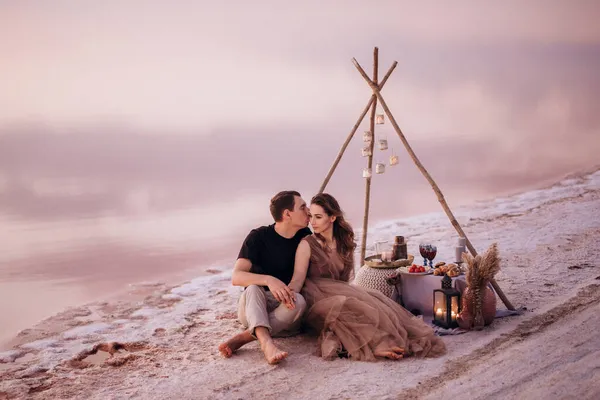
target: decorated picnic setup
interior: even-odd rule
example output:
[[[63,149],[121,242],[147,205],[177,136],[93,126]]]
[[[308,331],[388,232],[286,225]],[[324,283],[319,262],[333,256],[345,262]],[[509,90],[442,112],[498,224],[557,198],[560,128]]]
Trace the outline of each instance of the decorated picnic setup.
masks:
[[[478,330],[492,323],[496,315],[496,294],[509,311],[516,311],[495,280],[495,275],[500,269],[500,264],[497,245],[493,244],[483,253],[479,254],[454,216],[438,186],[416,155],[397,123],[381,92],[397,65],[395,60],[381,80],[379,79],[378,48],[374,47],[373,55],[373,74],[370,78],[355,58],[351,61],[372,90],[370,98],[339,151],[319,190],[324,191],[350,142],[366,116],[370,113],[369,128],[362,134],[363,146],[361,152],[368,162],[362,173],[365,183],[365,196],[360,255],[360,266],[353,284],[378,290],[397,301],[414,314],[423,316],[442,329]],[[376,242],[374,255],[366,256],[371,185],[373,178],[373,163],[375,151],[387,151],[389,147],[386,135],[376,136],[375,127],[384,124],[387,118],[411,159],[428,182],[458,235],[454,252],[454,259],[433,263],[438,251],[434,243],[418,243],[419,259],[409,253],[407,239],[402,235],[395,235],[392,250],[382,252]],[[386,173],[386,164],[378,161],[375,166],[375,175]],[[392,151],[389,160],[390,169],[398,164],[398,155]],[[383,111],[378,113],[378,104]]]

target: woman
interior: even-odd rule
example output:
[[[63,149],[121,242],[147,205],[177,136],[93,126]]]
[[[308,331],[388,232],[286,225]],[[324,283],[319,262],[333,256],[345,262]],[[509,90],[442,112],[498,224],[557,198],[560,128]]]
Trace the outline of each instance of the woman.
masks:
[[[445,345],[427,324],[381,293],[349,284],[354,276],[354,234],[352,228],[345,219],[338,203],[330,194],[321,193],[311,199],[311,224],[315,234],[305,237],[299,244],[296,254],[294,275],[288,287],[297,292],[301,292],[307,303],[305,322],[319,334],[319,356],[330,359],[347,354],[351,359],[372,361],[378,358],[400,359],[406,356],[432,357],[444,354],[446,350]]]

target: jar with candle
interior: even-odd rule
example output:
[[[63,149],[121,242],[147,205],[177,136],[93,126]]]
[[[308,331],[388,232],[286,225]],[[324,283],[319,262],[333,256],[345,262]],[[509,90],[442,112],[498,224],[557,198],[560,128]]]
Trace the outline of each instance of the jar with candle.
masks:
[[[395,236],[392,253],[393,253],[392,257],[393,261],[398,260],[403,260],[408,259],[407,246],[407,244],[404,237],[402,236]]]
[[[394,155],[391,155],[389,159],[390,166],[393,166],[398,164],[399,160],[398,161],[398,156]]]
[[[361,151],[363,157],[367,157],[372,155],[372,153],[371,149],[369,145],[365,146],[364,146]]]
[[[362,176],[363,174],[363,178],[371,178],[372,175],[371,168],[364,168],[363,171]]]
[[[463,262],[462,258],[462,254],[466,252],[466,238],[462,237],[458,237],[458,246],[455,247],[455,262],[459,264]]]
[[[383,163],[377,163],[376,166],[376,173],[379,174],[383,174],[385,171],[385,164]]]
[[[462,254],[466,252],[466,249],[463,247],[458,246],[456,247],[455,248],[455,263],[459,264],[463,262],[462,259]]]
[[[373,139],[373,135],[371,131],[369,130],[363,132],[363,142],[367,143],[371,143]]]
[[[375,123],[379,125],[384,124],[385,120],[384,114],[376,114],[376,116]]]

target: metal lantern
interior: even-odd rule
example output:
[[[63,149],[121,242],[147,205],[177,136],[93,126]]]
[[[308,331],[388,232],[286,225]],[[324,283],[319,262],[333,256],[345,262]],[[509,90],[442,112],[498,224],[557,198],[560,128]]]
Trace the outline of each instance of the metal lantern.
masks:
[[[387,150],[388,148],[388,143],[387,139],[379,139],[379,149],[382,150]]]
[[[448,329],[458,327],[457,318],[461,310],[460,292],[452,287],[452,280],[448,275],[444,275],[442,282],[441,289],[435,289],[433,292],[433,323],[438,326]]]
[[[366,146],[364,146],[361,151],[363,157],[367,157],[372,155],[371,147],[368,145]]]
[[[371,131],[369,130],[363,132],[363,142],[367,143],[371,143],[373,138],[373,135]]]
[[[362,176],[363,174],[363,178],[370,178],[372,175],[371,168],[364,168],[363,171]]]
[[[385,164],[383,163],[377,163],[376,166],[376,173],[379,174],[383,174],[385,171]]]
[[[397,155],[391,155],[389,159],[390,166],[393,166],[398,164],[399,160]]]
[[[381,125],[379,124],[384,124],[385,120],[384,119],[384,114],[376,114],[376,124]]]

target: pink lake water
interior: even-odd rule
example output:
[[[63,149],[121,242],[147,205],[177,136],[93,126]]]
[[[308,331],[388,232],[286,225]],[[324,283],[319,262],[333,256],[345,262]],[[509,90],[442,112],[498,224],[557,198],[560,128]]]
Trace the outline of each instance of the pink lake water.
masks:
[[[146,282],[178,283],[201,274],[214,264],[230,269],[246,234],[254,227],[273,222],[268,210],[269,198],[279,190],[298,189],[307,202],[316,193],[340,144],[334,140],[326,146],[305,148],[293,161],[285,151],[271,156],[270,150],[256,145],[256,140],[237,139],[237,147],[250,150],[230,163],[224,163],[233,141],[220,138],[198,138],[99,133],[51,135],[28,132],[5,133],[0,134],[0,342],[8,340],[20,331],[70,306],[119,296],[130,297],[134,285]],[[438,183],[451,207],[468,204],[481,199],[551,183],[570,170],[568,164],[552,170],[524,170],[508,171],[503,167],[493,176],[475,174],[469,166],[471,159],[457,157],[451,169],[430,147],[414,147]],[[399,164],[373,179],[369,224],[439,210],[438,199],[408,157],[402,157]],[[326,190],[337,197],[355,230],[360,231],[364,210],[364,181],[360,176],[364,159],[349,156],[342,161]],[[299,138],[291,135],[270,144],[282,147]],[[357,141],[351,150],[359,154],[361,143]],[[449,151],[440,145],[439,152]]]

